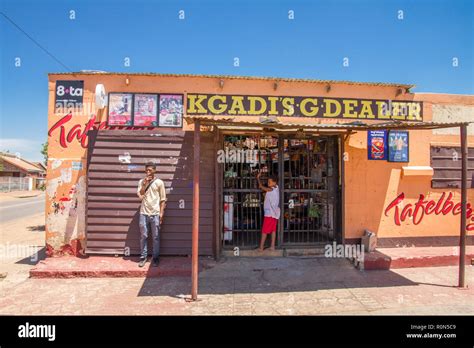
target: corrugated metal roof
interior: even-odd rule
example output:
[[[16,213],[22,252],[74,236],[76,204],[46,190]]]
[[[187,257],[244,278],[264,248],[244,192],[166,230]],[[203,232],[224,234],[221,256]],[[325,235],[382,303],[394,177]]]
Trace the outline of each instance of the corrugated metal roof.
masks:
[[[290,122],[283,121],[277,118],[264,118],[261,120],[269,120],[268,122],[264,122],[253,119],[249,119],[237,118],[229,116],[220,117],[210,116],[185,116],[186,122],[192,123],[197,119],[201,120],[201,125],[232,126],[244,126],[280,129],[336,129],[359,130],[384,129],[410,129],[414,130],[419,129],[431,129],[457,127],[463,125],[467,125],[474,122],[404,122],[398,121],[375,123],[369,124],[359,121],[340,123],[316,123],[302,122],[297,120]]]
[[[30,172],[41,172],[45,170],[43,170],[28,162],[22,159],[15,157],[13,157],[1,155],[0,158],[1,158],[5,161],[23,170]]]
[[[48,76],[53,75],[115,75],[138,76],[147,76],[170,77],[212,78],[227,79],[252,80],[263,80],[280,82],[300,82],[307,83],[332,84],[365,85],[387,87],[396,87],[409,89],[414,87],[414,84],[377,82],[364,82],[340,80],[328,80],[310,79],[296,78],[274,77],[248,76],[224,75],[185,74],[159,73],[144,72],[140,73],[112,72],[93,71],[86,71],[82,72],[72,72],[64,73],[66,72],[49,73]]]

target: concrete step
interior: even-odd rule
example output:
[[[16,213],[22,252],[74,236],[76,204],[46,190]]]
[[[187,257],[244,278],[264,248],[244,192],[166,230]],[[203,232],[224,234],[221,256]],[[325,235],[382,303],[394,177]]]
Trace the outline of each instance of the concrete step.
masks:
[[[373,252],[364,254],[364,264],[362,267],[366,270],[384,270],[401,268],[422,267],[431,267],[459,265],[459,247],[406,247],[404,248],[378,248]],[[466,246],[466,265],[471,265],[474,258],[474,246]]]
[[[283,249],[277,249],[272,251],[268,249],[266,249],[262,252],[260,252],[256,249],[236,249],[235,251],[233,250],[223,250],[222,254],[223,254],[224,257],[282,257],[284,256],[283,251],[284,253]]]
[[[304,256],[324,256],[324,248],[281,248],[273,251],[266,249],[262,252],[260,252],[256,249],[252,249],[248,250],[244,249],[232,250],[224,250],[222,254],[226,257],[281,257]]]
[[[34,267],[30,271],[30,278],[77,278],[90,277],[94,278],[109,277],[152,277],[175,276],[191,276],[191,257],[161,257],[159,267],[151,267],[151,262],[147,262],[143,268],[138,267],[138,257],[128,258],[109,256],[90,256],[86,258],[82,258],[71,256],[65,256],[63,257],[51,257],[41,261]],[[200,258],[199,271],[207,267],[207,261]]]
[[[285,251],[285,256],[289,257],[294,256],[307,256],[324,257],[324,253],[325,253],[324,247],[320,247],[318,248],[286,248]]]

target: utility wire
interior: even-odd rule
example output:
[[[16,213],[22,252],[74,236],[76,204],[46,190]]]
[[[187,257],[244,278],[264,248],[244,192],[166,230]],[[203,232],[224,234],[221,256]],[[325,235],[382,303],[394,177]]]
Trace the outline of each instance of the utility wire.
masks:
[[[13,25],[26,36],[41,49],[63,67],[70,72],[73,72],[69,67],[64,64],[57,58],[45,48],[40,44],[25,31],[11,19],[4,13],[0,12],[1,15],[3,16]]]

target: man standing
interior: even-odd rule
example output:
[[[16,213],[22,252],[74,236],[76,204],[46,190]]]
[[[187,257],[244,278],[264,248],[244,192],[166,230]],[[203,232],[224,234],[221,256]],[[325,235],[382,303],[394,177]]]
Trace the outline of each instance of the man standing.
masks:
[[[165,187],[163,181],[158,178],[155,178],[156,166],[153,162],[148,162],[145,166],[146,177],[139,181],[137,193],[142,202],[140,209],[139,225],[140,229],[141,237],[140,241],[141,255],[139,263],[139,267],[142,267],[146,264],[148,251],[147,246],[149,226],[151,229],[153,241],[152,262],[152,266],[158,266],[159,260],[159,245],[160,247],[159,234],[160,226],[163,220],[166,198]]]

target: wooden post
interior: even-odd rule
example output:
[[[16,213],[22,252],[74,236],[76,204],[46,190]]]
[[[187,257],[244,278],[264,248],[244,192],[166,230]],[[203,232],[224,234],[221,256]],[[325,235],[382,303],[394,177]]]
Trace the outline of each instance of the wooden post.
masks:
[[[279,196],[280,202],[284,202],[284,143],[284,137],[281,133],[278,136],[278,176],[279,182],[278,182],[280,197]],[[283,219],[284,209],[281,209],[281,214],[277,228],[277,244],[278,248],[281,248],[283,243],[283,230],[284,232]],[[290,141],[288,140],[288,146]]]
[[[459,280],[458,285],[461,289],[465,287],[465,266],[466,244],[467,205],[467,175],[468,155],[467,132],[467,125],[463,124],[460,128],[461,142],[461,159],[462,163],[461,188],[461,215],[460,228],[459,261]]]
[[[200,158],[200,120],[195,120],[194,133],[194,150],[193,173],[193,206],[192,229],[192,288],[191,295],[193,301],[197,300],[198,288],[198,256],[199,252],[198,248],[199,230],[199,202]]]

